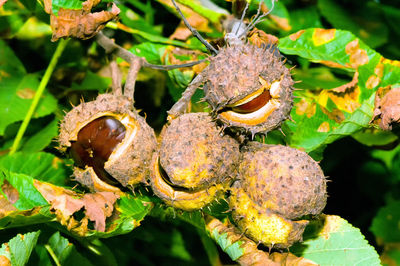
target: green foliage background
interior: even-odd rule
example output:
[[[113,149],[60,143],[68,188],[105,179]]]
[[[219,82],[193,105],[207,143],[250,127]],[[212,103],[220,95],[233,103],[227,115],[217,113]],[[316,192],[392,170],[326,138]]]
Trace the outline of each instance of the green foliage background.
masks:
[[[400,265],[400,236],[398,226],[400,222],[400,149],[397,132],[383,132],[370,124],[373,115],[375,92],[380,86],[400,87],[400,63],[395,60],[400,58],[399,37],[400,7],[397,1],[369,1],[327,0],[309,1],[279,0],[269,18],[256,27],[280,38],[279,49],[288,59],[288,66],[295,65],[294,78],[298,80],[295,103],[292,113],[293,121],[286,121],[282,127],[283,134],[278,131],[271,132],[266,140],[270,143],[283,144],[302,149],[318,160],[329,179],[328,187],[329,199],[324,213],[342,216],[335,221],[337,226],[327,242],[319,233],[317,223],[308,227],[304,243],[295,246],[291,251],[323,265],[374,265],[379,263],[376,253],[364,238],[375,248],[384,264]],[[241,254],[240,246],[228,241],[225,236],[205,231],[201,213],[182,213],[162,205],[151,193],[122,197],[117,205],[121,215],[112,231],[106,232],[89,231],[85,238],[76,237],[58,223],[47,202],[33,184],[37,180],[45,181],[61,187],[71,188],[77,185],[70,179],[72,162],[56,149],[57,126],[64,113],[83,99],[88,102],[110,87],[111,81],[106,68],[108,61],[103,49],[93,41],[70,40],[62,55],[23,137],[18,152],[14,154],[8,153],[57,45],[51,42],[50,17],[44,11],[41,1],[9,0],[0,9],[0,185],[4,185],[6,181],[18,190],[20,198],[12,205],[17,209],[0,217],[0,243],[9,243],[0,247],[0,253],[16,265],[129,265],[133,263],[141,265],[216,265],[220,262],[230,263]],[[180,22],[174,11],[161,0],[123,0],[116,3],[121,10],[119,22],[124,25],[123,30],[115,21],[108,24],[104,32],[132,52],[147,59],[149,63],[160,64],[166,63],[165,53],[175,47],[206,52],[201,43],[192,37],[185,41],[168,39]],[[147,122],[159,133],[166,120],[166,113],[196,73],[191,70],[164,72],[143,68],[139,75],[135,97],[135,107],[147,115]],[[203,35],[209,39],[222,38],[219,19],[230,12],[231,4],[223,0],[182,1],[193,11],[207,18]],[[356,70],[359,74],[357,98],[335,98],[327,91],[351,81]],[[355,66],[345,46],[355,41],[368,57],[368,63]],[[53,0],[53,13],[61,7],[79,9],[82,1]],[[323,44],[318,44],[318,28],[335,29],[333,37]],[[192,109],[196,111],[207,110],[207,105],[197,102],[203,95],[199,90],[194,97]],[[372,88],[367,82],[381,63],[383,74]],[[212,206],[208,213],[219,216],[228,206]],[[301,102],[312,108],[313,112],[301,112]],[[350,99],[357,108],[347,109],[342,106]],[[249,13],[255,14],[258,1],[253,1]],[[192,56],[175,56],[180,60],[192,60]],[[329,131],[321,130],[321,123],[328,123]],[[336,63],[335,67],[326,66],[325,61]],[[354,256],[346,255],[351,248],[355,250]],[[292,34],[304,29],[297,39]],[[119,64],[127,72],[127,67],[120,59]],[[210,7],[211,2],[220,8]],[[150,211],[150,203],[156,206]],[[340,119],[334,117],[339,111]],[[208,233],[217,241],[212,241]]]

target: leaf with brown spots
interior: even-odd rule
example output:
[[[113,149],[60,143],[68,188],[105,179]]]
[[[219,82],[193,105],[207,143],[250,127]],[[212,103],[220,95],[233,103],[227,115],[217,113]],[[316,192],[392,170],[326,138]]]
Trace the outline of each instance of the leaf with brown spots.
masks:
[[[340,68],[352,74],[352,80],[335,88],[329,88],[323,85],[317,88],[308,88],[304,86],[299,86],[303,89],[312,89],[312,93],[305,91],[295,91],[294,94],[303,99],[295,99],[294,107],[291,113],[294,123],[288,121],[285,133],[289,135],[289,145],[299,148],[303,148],[307,152],[315,152],[313,155],[315,159],[321,159],[322,151],[326,145],[342,137],[353,134],[361,129],[368,128],[373,115],[374,89],[392,84],[400,83],[400,68],[396,62],[389,62],[358,39],[350,32],[334,29],[329,30],[316,28],[304,30],[293,35],[280,39],[278,47],[284,53],[297,55],[313,62],[317,62],[331,67]],[[307,106],[316,106],[315,110],[307,108]]]
[[[82,9],[77,9],[59,8],[57,13],[53,12],[56,10],[51,6],[52,2],[48,0],[44,2],[45,6],[45,11],[50,14],[50,24],[53,31],[52,41],[56,41],[60,38],[73,37],[81,39],[88,39],[94,36],[102,29],[103,29],[108,22],[116,18],[120,11],[118,7],[113,2],[111,5],[111,11],[107,11],[91,12],[92,8],[99,4],[101,0],[88,0],[82,3]]]

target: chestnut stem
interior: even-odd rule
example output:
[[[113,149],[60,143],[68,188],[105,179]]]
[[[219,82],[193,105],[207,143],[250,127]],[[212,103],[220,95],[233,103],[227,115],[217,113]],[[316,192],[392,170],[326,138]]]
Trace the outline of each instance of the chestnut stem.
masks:
[[[172,107],[168,112],[169,116],[168,117],[169,120],[175,118],[184,113],[192,97],[199,86],[204,82],[204,78],[202,74],[200,72],[192,81],[185,90],[182,94],[182,96]]]
[[[121,75],[117,62],[114,60],[113,59],[110,63],[111,72],[112,82],[112,90],[114,95],[122,95],[122,91],[121,80],[122,80]]]
[[[131,62],[135,60],[140,60],[141,67],[146,67],[154,69],[163,70],[171,70],[179,68],[191,67],[207,60],[205,59],[191,62],[182,64],[170,65],[156,65],[148,63],[144,58],[139,57],[135,55],[129,51],[118,45],[112,40],[106,36],[100,31],[96,36],[96,40],[98,44],[104,48],[107,53],[113,53],[128,62]]]
[[[124,96],[126,96],[134,101],[134,96],[135,84],[137,77],[139,71],[142,65],[140,60],[132,60],[130,64],[130,66],[124,89]]]

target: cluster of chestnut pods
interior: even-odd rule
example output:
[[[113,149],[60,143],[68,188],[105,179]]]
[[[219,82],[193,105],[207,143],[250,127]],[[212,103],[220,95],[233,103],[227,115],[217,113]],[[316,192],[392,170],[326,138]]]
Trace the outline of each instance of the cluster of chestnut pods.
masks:
[[[264,144],[251,140],[255,134],[264,134],[278,127],[289,115],[292,105],[293,81],[281,58],[272,50],[248,44],[237,46],[228,46],[211,58],[208,67],[201,73],[204,78],[203,87],[206,100],[212,109],[211,113],[187,113],[170,120],[164,127],[157,140],[153,130],[132,106],[132,100],[124,95],[102,94],[94,101],[80,104],[68,113],[62,122],[59,140],[61,149],[70,153],[75,161],[74,175],[77,181],[94,191],[119,191],[118,186],[133,188],[141,183],[150,185],[155,194],[168,205],[188,211],[201,209],[217,199],[227,197],[235,224],[248,237],[259,243],[280,248],[288,247],[301,238],[309,217],[320,214],[326,203],[326,180],[318,164],[304,152],[285,146]]]

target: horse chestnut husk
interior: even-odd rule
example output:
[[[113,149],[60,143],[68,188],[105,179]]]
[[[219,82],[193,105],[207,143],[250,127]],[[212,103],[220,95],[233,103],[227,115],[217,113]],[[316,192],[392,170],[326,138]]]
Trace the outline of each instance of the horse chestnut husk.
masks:
[[[117,191],[119,185],[132,188],[139,183],[144,182],[149,174],[149,167],[153,153],[157,147],[156,138],[153,130],[133,107],[132,102],[128,97],[120,95],[102,94],[94,101],[80,104],[67,113],[60,125],[60,133],[59,137],[60,149],[65,152],[69,152],[75,162],[74,175],[77,181],[95,191]]]

